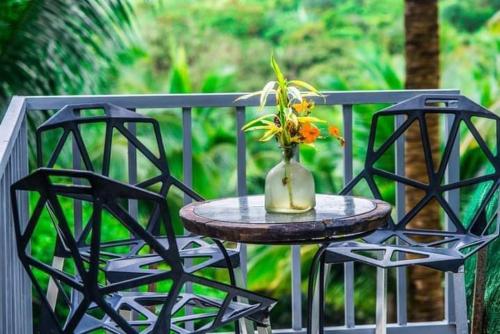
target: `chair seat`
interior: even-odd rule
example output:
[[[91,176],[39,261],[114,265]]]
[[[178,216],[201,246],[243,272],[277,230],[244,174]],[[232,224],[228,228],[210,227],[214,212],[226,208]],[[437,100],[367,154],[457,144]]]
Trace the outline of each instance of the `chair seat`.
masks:
[[[232,300],[228,304],[223,314],[219,314],[225,300],[191,293],[182,293],[177,295],[176,302],[172,309],[170,321],[170,332],[182,334],[193,333],[205,333],[218,327],[244,317],[259,323],[268,315],[269,306],[261,303],[253,304]],[[134,311],[133,319],[126,322],[140,334],[151,333],[156,323],[161,309],[167,300],[169,294],[152,292],[120,292],[107,297],[106,301],[115,311],[123,316],[123,311]],[[91,333],[100,329],[113,333],[125,333],[109,315],[103,313],[98,316],[98,306],[93,302],[77,327],[74,333],[79,334]],[[192,324],[194,331],[186,329],[187,322]],[[186,306],[192,310],[192,314],[186,314]]]
[[[102,243],[101,261],[108,280],[112,283],[136,277],[157,273],[161,270],[162,262],[161,257],[150,253],[145,249],[146,243],[140,239],[125,240],[107,243]],[[195,272],[209,267],[216,268],[227,268],[227,263],[221,250],[216,244],[208,242],[201,237],[197,236],[181,236],[176,238],[177,246],[187,272]],[[240,261],[239,252],[239,248],[226,249],[233,268],[239,267]],[[80,253],[87,261],[90,257],[90,247],[79,247]],[[156,239],[166,248],[168,248],[168,241],[165,237]],[[115,252],[120,248],[126,247],[128,252]]]
[[[340,263],[352,261],[357,261],[383,268],[389,268],[413,265],[420,265],[444,271],[451,271],[456,272],[468,256],[487,244],[495,238],[475,237],[469,235],[455,234],[449,232],[410,230],[394,231],[390,230],[379,230],[363,240],[335,243],[331,243],[325,251],[325,263]]]

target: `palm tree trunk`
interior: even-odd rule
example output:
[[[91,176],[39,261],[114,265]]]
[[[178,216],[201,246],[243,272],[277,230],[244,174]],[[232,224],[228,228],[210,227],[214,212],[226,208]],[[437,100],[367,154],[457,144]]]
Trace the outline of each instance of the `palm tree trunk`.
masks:
[[[406,89],[430,89],[439,87],[439,33],[437,0],[405,0],[405,29],[406,39],[405,46],[406,68]],[[423,321],[440,320],[444,318],[442,280],[443,276],[441,272],[421,267],[409,267],[409,321]],[[427,176],[425,161],[422,155],[422,145],[418,126],[412,126],[407,133],[405,147],[406,176],[412,179],[426,182]],[[412,222],[410,226],[414,228],[439,229],[439,205],[434,201],[424,209]],[[427,122],[432,151],[435,162],[439,151],[439,120],[436,116]],[[412,188],[406,187],[406,209],[414,207],[421,198],[421,193]]]

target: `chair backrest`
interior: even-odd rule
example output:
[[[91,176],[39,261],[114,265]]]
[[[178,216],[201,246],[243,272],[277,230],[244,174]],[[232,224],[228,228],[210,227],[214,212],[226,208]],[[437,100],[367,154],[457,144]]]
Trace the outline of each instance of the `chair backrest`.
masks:
[[[154,119],[122,107],[106,103],[93,104],[67,105],[38,127],[36,132],[37,154],[37,161],[38,167],[73,169],[75,157],[81,160],[81,169],[91,171],[159,193],[162,197],[166,198],[172,185],[195,200],[202,200],[203,198],[176,178],[170,173],[169,166],[158,122]],[[127,173],[129,163],[126,150],[130,147],[135,150],[137,169],[137,180],[129,180]],[[157,228],[153,223],[151,229],[157,232]],[[151,216],[154,223],[157,214]],[[50,153],[48,157],[44,157],[44,152]]]
[[[166,201],[156,193],[88,171],[82,171],[41,168],[10,186],[18,255],[33,284],[41,302],[40,322],[38,326],[39,333],[58,334],[82,334],[107,332],[133,334],[160,333],[191,333],[190,326],[198,333],[212,332],[243,317],[256,315],[255,320],[261,322],[259,313],[266,312],[275,304],[274,300],[197,275],[195,266],[184,264],[181,258],[175,234],[171,224]],[[158,207],[162,238],[158,238],[147,229],[149,218],[134,218],[126,211],[125,204],[131,200],[135,201],[151,215],[150,207]],[[91,232],[85,241],[85,249],[81,248],[70,204],[74,199],[82,202]],[[141,240],[143,244],[140,257],[128,255],[128,234],[134,235],[133,241]],[[27,216],[19,198],[27,196],[34,205]],[[238,297],[246,298],[245,303],[231,303]],[[189,293],[189,288],[207,295]],[[135,315],[133,320],[126,319],[131,311]],[[55,286],[61,293],[55,294],[51,292]],[[121,252],[126,256],[115,256]],[[110,273],[115,277],[110,280]]]
[[[398,189],[413,188],[417,200],[413,200],[414,205],[405,208],[405,213],[400,220],[391,219],[389,229],[395,231],[416,230],[409,227],[410,222],[430,205],[436,205],[448,219],[449,225],[441,224],[439,231],[421,231],[459,234],[491,240],[499,235],[498,203],[499,199],[500,157],[498,150],[500,143],[500,117],[460,95],[420,95],[387,108],[375,114],[372,120],[366,158],[363,170],[343,189],[342,193],[348,194],[361,185],[376,198],[394,203],[395,194]],[[423,158],[425,163],[421,168],[419,179],[410,178],[402,173],[396,174],[396,149],[398,145],[404,145],[405,138],[412,127],[418,135],[418,156]],[[436,139],[431,132],[436,130],[435,125],[448,119],[449,130],[444,143],[432,143]],[[461,152],[461,163],[456,166],[450,164],[452,153],[456,153],[455,149],[470,147],[474,148],[473,153]],[[449,180],[446,174],[468,164],[472,167],[476,166],[475,170],[461,170],[456,180]],[[459,207],[453,207],[449,198],[461,199]],[[467,206],[474,207],[474,214],[465,213]],[[406,166],[413,163],[407,156],[404,162]],[[492,135],[494,139],[489,141],[485,136],[486,132]],[[394,131],[389,130],[394,126]]]
[[[147,292],[148,284],[170,281],[170,288],[175,290],[185,272],[179,253],[174,232],[169,220],[166,201],[158,194],[87,171],[57,170],[41,168],[11,186],[11,196],[13,204],[15,229],[19,257],[41,299],[43,314],[49,314],[49,324],[42,324],[45,333],[64,333],[83,332],[82,327],[89,326],[99,322],[104,322],[103,313],[131,333],[136,333],[117,312],[117,307],[110,302],[114,293],[145,287]],[[119,230],[125,230],[127,234],[133,234],[136,239],[143,240],[148,252],[153,252],[152,259],[137,277],[127,277],[120,281],[109,282],[104,274],[104,265],[111,251],[118,252],[124,247],[121,243]],[[129,216],[123,204],[130,200],[134,200],[147,207],[158,206],[160,213],[159,217],[164,237],[168,238],[168,243],[161,243],[146,228],[147,223]],[[88,222],[92,227],[86,241],[90,250],[90,256],[84,259],[80,250],[71,211],[66,204],[76,199],[82,201],[89,217]],[[25,217],[18,206],[18,197],[27,195],[34,200],[34,208],[29,217]],[[50,284],[56,284],[63,293],[51,300],[51,294],[47,294]],[[55,259],[60,251],[61,244],[65,255],[65,262],[60,267]],[[170,303],[166,294],[163,299],[166,305],[175,303],[175,295]],[[76,299],[81,304],[75,303],[75,296],[71,297],[71,290],[77,290]],[[45,247],[43,251],[30,251],[41,246]],[[120,245],[112,249],[115,240]]]

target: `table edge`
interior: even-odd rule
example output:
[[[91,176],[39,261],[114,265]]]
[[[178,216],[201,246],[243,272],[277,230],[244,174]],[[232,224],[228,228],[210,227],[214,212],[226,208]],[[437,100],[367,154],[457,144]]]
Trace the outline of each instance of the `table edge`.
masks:
[[[179,214],[185,228],[192,233],[222,240],[245,243],[264,244],[277,244],[316,243],[332,239],[340,238],[351,235],[364,234],[384,226],[389,218],[392,208],[390,204],[384,201],[354,196],[348,196],[369,200],[375,204],[375,208],[367,212],[352,216],[317,222],[311,222],[268,224],[259,224],[231,223],[231,229],[227,228],[229,222],[210,219],[197,215],[194,210],[197,206],[215,200],[191,203],[181,208]],[[305,233],[307,237],[301,237]]]

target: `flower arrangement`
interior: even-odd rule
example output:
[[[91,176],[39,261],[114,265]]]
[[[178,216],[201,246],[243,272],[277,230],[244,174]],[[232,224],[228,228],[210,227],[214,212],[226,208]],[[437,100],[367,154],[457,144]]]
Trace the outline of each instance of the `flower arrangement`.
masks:
[[[323,97],[315,87],[308,83],[298,80],[287,80],[284,76],[278,65],[273,55],[271,58],[271,65],[276,76],[276,80],[270,81],[266,83],[262,90],[242,96],[238,99],[247,99],[253,96],[260,96],[260,105],[259,110],[262,111],[267,102],[269,96],[275,94],[276,104],[276,113],[265,114],[247,123],[242,129],[245,131],[254,131],[258,130],[265,131],[259,140],[262,141],[268,141],[275,137],[281,148],[286,148],[301,144],[312,146],[317,139],[324,138],[321,134],[321,129],[327,122],[311,115],[315,106],[314,101],[308,98],[315,96],[319,97]],[[340,130],[336,127],[331,125],[326,127],[330,135],[336,139],[342,145],[344,145],[344,139],[340,134]]]
[[[315,104],[311,97],[323,97],[318,90],[308,83],[298,80],[286,80],[275,59],[272,55],[271,63],[276,79],[265,84],[262,90],[242,96],[238,99],[247,99],[253,96],[260,96],[260,106],[258,110],[262,111],[267,103],[269,96],[274,95],[276,102],[276,112],[265,114],[247,123],[241,130],[248,131],[264,131],[259,141],[268,141],[275,138],[283,152],[283,160],[268,172],[265,182],[265,207],[268,213],[303,213],[315,208],[315,185],[312,173],[293,158],[298,144],[313,146],[316,140],[323,137],[321,133],[323,127],[327,128],[330,135],[343,145],[344,141],[337,126],[328,126],[326,121],[312,115]]]

